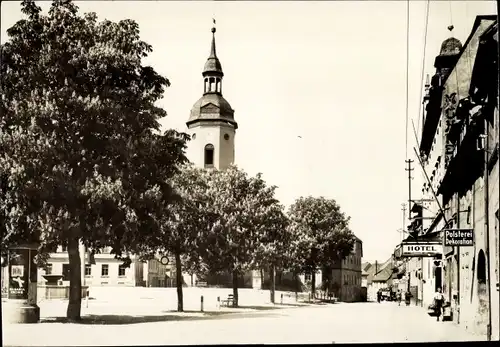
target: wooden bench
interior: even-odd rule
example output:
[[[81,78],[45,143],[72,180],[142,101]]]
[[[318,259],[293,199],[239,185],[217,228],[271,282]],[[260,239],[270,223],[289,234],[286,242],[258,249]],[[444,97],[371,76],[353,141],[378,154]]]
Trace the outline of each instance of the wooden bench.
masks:
[[[233,294],[229,294],[227,298],[228,299],[225,299],[221,300],[221,306],[225,306],[227,307],[234,306],[234,296]]]
[[[197,282],[197,287],[207,287],[207,282],[203,281],[199,281],[201,282]]]

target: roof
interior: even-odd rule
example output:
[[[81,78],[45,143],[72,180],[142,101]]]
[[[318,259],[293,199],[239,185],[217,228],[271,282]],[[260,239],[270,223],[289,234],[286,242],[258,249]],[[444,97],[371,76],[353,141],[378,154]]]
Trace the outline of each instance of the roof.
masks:
[[[392,267],[388,266],[389,267],[386,267],[375,275],[372,280],[374,282],[386,282],[393,277],[393,272]]]
[[[462,47],[460,51],[460,55],[462,55],[470,42],[474,36],[478,27],[479,27],[482,21],[487,20],[496,21],[497,19],[497,15],[478,15],[475,20],[473,26],[469,35]]]
[[[368,276],[367,280],[369,285],[372,281],[379,282],[385,282],[390,279],[393,273],[393,262],[392,257],[384,262],[380,262],[372,263],[367,262],[362,264],[362,275],[364,274]]]
[[[216,30],[214,26],[211,31],[212,31],[212,39],[210,55],[205,64],[203,72],[203,76],[210,75],[208,74],[213,74],[221,76],[223,76],[223,73],[221,64],[216,54],[215,34]]]
[[[238,126],[234,119],[234,111],[228,101],[224,99],[220,90],[214,91],[205,91],[204,95],[194,104],[191,110],[190,116],[186,124],[188,127],[194,123],[202,121],[208,122],[221,121],[231,125],[236,129]],[[222,78],[223,73],[221,64],[216,54],[215,35],[216,29],[212,27],[212,40],[210,54],[205,64],[203,72],[203,76],[213,76]]]
[[[229,103],[225,100],[223,96],[217,93],[206,93],[193,105],[190,116],[187,123],[188,126],[197,121],[224,121],[231,124],[237,128],[237,124],[234,120],[234,112]]]

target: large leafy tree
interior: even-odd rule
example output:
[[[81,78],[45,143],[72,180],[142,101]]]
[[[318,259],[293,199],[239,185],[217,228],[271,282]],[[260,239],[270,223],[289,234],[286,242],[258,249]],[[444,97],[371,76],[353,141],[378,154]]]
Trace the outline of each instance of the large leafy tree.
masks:
[[[312,274],[312,292],[314,298],[316,283],[316,271],[320,268],[324,268],[330,269],[332,265],[339,262],[350,254],[354,248],[355,237],[349,228],[349,217],[346,217],[335,200],[322,197],[300,197],[291,205],[289,210],[290,226],[290,231],[294,234],[291,248],[293,251],[296,262],[295,266],[304,271]]]
[[[171,184],[178,198],[173,201],[169,200],[160,201],[163,207],[158,218],[161,226],[161,237],[158,249],[161,253],[174,254],[176,269],[176,282],[178,302],[178,311],[183,311],[183,279],[182,274],[184,270],[194,274],[202,271],[203,265],[201,255],[201,250],[204,246],[204,237],[213,225],[216,217],[211,211],[207,194],[207,171],[190,165],[184,165],[177,174],[170,179]]]
[[[291,261],[290,256],[291,256],[290,249],[292,239],[288,229],[288,218],[284,211],[284,207],[270,195],[268,195],[269,199],[263,202],[263,213],[260,215],[256,225],[259,231],[259,238],[257,246],[254,252],[253,260],[254,268],[264,268],[269,270],[270,280],[270,301],[275,304],[275,278],[277,269],[285,269],[290,265]],[[274,186],[273,188],[273,196],[274,194]]]
[[[234,301],[235,306],[238,306],[238,280],[245,270],[252,268],[256,250],[262,237],[263,228],[261,227],[264,216],[274,200],[274,187],[268,187],[260,174],[252,177],[235,166],[231,166],[225,170],[209,170],[207,194],[210,202],[209,207],[212,213],[218,217],[204,238],[205,250],[202,257],[212,272],[228,271],[232,273],[232,278]]]
[[[1,48],[1,60],[0,175],[8,188],[0,201],[5,227],[5,245],[11,245],[27,236],[40,242],[40,251],[50,251],[60,244],[68,245],[70,272],[70,295],[67,317],[74,320],[81,318],[81,261],[79,251],[80,241],[90,250],[110,246],[117,256],[129,252],[140,253],[148,250],[154,243],[159,226],[154,209],[158,207],[157,198],[167,199],[173,193],[164,176],[176,173],[176,164],[184,160],[185,135],[170,131],[158,136],[159,118],[166,116],[166,112],[155,105],[169,84],[168,80],[156,73],[152,67],[143,65],[142,61],[152,50],[151,46],[140,40],[138,24],[131,20],[97,22],[96,13],[79,14],[76,6],[70,0],[54,0],[47,15],[32,1],[24,0],[21,6],[26,17],[8,30],[9,39]]]

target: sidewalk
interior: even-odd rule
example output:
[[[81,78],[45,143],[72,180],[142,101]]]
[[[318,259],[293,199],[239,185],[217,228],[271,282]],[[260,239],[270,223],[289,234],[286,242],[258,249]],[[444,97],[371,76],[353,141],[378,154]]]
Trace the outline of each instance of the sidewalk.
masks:
[[[437,321],[436,317],[429,316],[427,312],[427,308],[420,306],[416,306],[414,305],[409,307],[414,308],[415,314],[425,317],[426,324],[430,326],[436,331],[440,330],[443,332],[437,335],[441,335],[444,341],[485,341],[487,340],[486,336],[482,336],[478,334],[468,331],[462,326],[453,321]]]

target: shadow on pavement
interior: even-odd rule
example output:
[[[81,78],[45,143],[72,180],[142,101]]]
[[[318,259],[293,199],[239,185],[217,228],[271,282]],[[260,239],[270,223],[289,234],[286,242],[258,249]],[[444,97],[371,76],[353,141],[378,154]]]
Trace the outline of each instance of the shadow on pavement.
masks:
[[[217,319],[235,319],[248,318],[267,317],[272,315],[268,313],[264,314],[246,312],[222,311],[212,312],[186,311],[179,313],[175,311],[165,311],[165,314],[155,315],[91,315],[93,314],[82,316],[80,321],[71,321],[64,317],[49,317],[41,319],[40,323],[63,323],[89,325],[120,325],[146,323],[174,321],[191,321]]]
[[[299,307],[303,305],[287,304],[277,304],[274,306],[269,305],[267,306],[260,306],[254,305],[256,306],[250,306],[240,305],[236,308],[239,309],[245,309],[261,311],[276,310],[285,308],[282,306],[291,307]]]

